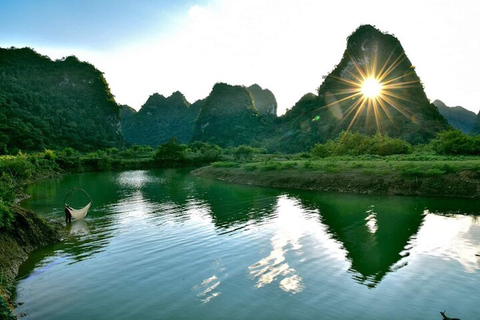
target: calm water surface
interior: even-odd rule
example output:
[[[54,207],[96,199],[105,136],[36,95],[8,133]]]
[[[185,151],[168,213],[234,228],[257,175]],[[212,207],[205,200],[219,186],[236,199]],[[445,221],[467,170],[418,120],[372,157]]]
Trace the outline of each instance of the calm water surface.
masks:
[[[439,311],[447,310],[447,315],[464,319],[480,319],[480,245],[480,205],[478,200],[344,195],[280,190],[234,185],[193,177],[183,170],[160,170],[77,174],[37,183],[27,190],[33,196],[21,204],[63,225],[64,242],[34,252],[22,268],[17,282],[16,313],[24,319],[352,319],[441,319]],[[67,226],[64,222],[63,201],[66,193],[75,186],[85,188],[93,199],[93,205],[84,221],[76,221]],[[76,192],[70,201],[85,204],[84,194]]]

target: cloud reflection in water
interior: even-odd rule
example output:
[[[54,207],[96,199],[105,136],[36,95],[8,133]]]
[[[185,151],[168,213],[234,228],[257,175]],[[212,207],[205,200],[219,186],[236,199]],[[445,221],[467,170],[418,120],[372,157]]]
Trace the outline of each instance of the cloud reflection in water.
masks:
[[[305,288],[302,277],[298,275],[296,270],[287,261],[286,254],[293,249],[298,256],[302,247],[300,240],[307,232],[311,223],[308,218],[304,215],[304,211],[298,201],[284,196],[279,196],[276,208],[276,218],[274,222],[277,228],[274,235],[271,239],[272,249],[268,256],[249,266],[249,272],[257,281],[256,287],[260,288],[268,284],[275,282],[278,278],[283,278],[279,282],[279,287],[284,291],[296,294],[302,291]]]

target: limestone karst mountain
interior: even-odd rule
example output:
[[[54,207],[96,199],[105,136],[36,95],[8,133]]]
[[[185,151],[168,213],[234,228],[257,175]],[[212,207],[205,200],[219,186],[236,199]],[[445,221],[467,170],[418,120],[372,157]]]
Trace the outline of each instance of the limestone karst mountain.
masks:
[[[128,142],[141,145],[148,145],[155,147],[166,142],[174,136],[180,143],[188,143],[191,139],[193,132],[193,127],[200,108],[201,103],[191,104],[186,100],[183,94],[177,91],[167,98],[157,93],[151,95],[139,111],[134,114],[123,119],[122,125],[122,129],[124,137]]]
[[[15,153],[19,150],[26,151],[44,150],[44,148],[59,149],[70,147],[80,150],[88,150],[119,146],[123,143],[120,128],[119,108],[102,73],[90,64],[80,61],[74,56],[55,61],[28,48],[16,49],[0,49],[0,153]]]
[[[283,118],[280,132],[287,135],[288,143],[297,145],[306,140],[313,142],[322,142],[337,137],[340,132],[347,130],[368,134],[382,133],[414,143],[428,142],[438,132],[449,128],[447,121],[442,117],[435,106],[429,102],[425,94],[422,83],[399,41],[392,35],[384,33],[370,25],[362,25],[348,37],[346,49],[340,62],[324,79],[318,90],[317,97],[302,98]]]
[[[250,144],[253,140],[262,138],[252,133],[261,131],[269,120],[258,120],[264,116],[276,118],[277,104],[275,97],[269,89],[262,89],[259,85],[255,84],[247,88],[242,86],[233,86],[222,83],[216,84],[208,97],[190,104],[179,91],[167,98],[158,94],[151,95],[147,101],[138,112],[127,106],[122,106],[121,110],[122,120],[122,131],[126,140],[131,143],[148,145],[155,147],[174,137],[181,143],[187,143],[197,140],[206,141],[221,145],[229,145]],[[202,124],[205,128],[210,126],[206,131],[196,124],[197,116],[200,122],[206,119],[213,120]],[[243,132],[242,125],[249,127],[249,132]],[[261,127],[256,127],[253,123],[259,123]],[[254,122],[248,124],[249,120]],[[240,122],[245,119],[245,123]]]
[[[464,108],[460,106],[451,107],[447,106],[441,101],[437,99],[432,102],[437,107],[439,111],[446,119],[451,126],[467,134],[471,132],[475,123],[477,117],[475,113]]]
[[[155,147],[175,137],[180,144],[201,141],[217,144],[223,147],[236,146],[243,144],[265,148],[271,152],[277,151],[290,153],[307,151],[316,144],[337,138],[342,131],[358,132],[370,135],[378,133],[414,143],[425,143],[435,137],[436,133],[452,127],[426,96],[421,81],[398,39],[369,25],[362,25],[348,37],[345,51],[339,63],[324,79],[315,93],[307,93],[281,117],[276,117],[277,105],[274,93],[255,84],[248,87],[216,83],[207,98],[190,104],[182,93],[176,92],[168,97],[152,94],[138,112],[126,106],[117,105],[101,72],[73,57],[55,62],[28,49],[0,50],[0,120],[4,119],[0,133],[0,152],[9,152],[15,148],[24,150],[63,147],[70,146],[81,151],[120,145],[123,138],[130,143]],[[480,119],[474,130],[480,131]],[[453,120],[446,116],[455,127]]]
[[[480,112],[479,112],[476,117],[476,120],[474,125],[473,126],[471,133],[475,135],[480,135]]]
[[[253,96],[254,102],[259,114],[262,115],[271,115],[276,116],[277,112],[277,102],[275,97],[273,93],[269,89],[265,89],[261,88],[258,84],[253,84],[247,88]]]
[[[242,86],[234,86],[223,83],[216,83],[208,97],[207,97],[195,123],[193,138],[194,141],[200,141],[218,144],[223,147],[233,146],[237,146],[241,144],[252,144],[254,140],[262,137],[262,132],[264,128],[252,95],[246,87]]]

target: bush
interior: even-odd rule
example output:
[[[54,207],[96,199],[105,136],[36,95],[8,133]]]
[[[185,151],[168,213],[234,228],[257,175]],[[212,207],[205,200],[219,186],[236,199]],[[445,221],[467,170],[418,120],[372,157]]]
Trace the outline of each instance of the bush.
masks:
[[[298,163],[294,161],[294,162],[287,161],[289,162],[284,162],[282,165],[283,168],[286,169],[290,169],[296,167]]]
[[[212,166],[220,168],[223,167],[223,168],[240,167],[240,164],[236,162],[230,161],[219,161],[221,162],[216,162],[212,163]]]
[[[408,177],[414,177],[416,176],[420,177],[425,175],[425,171],[424,169],[419,167],[414,167],[409,166],[401,168],[401,174]]]
[[[64,149],[63,150],[63,154],[67,157],[71,157],[76,153],[75,149],[71,148],[72,147],[68,147]]]
[[[303,167],[305,169],[313,169],[313,165],[312,161],[308,160],[309,161],[304,162]]]
[[[12,213],[8,205],[4,203],[2,199],[0,199],[0,229],[4,229],[9,227],[11,222],[13,218],[13,217]]]
[[[171,138],[168,142],[159,146],[156,151],[154,157],[154,161],[162,166],[171,166],[175,167],[184,165],[186,161],[186,146],[178,143],[177,139]]]
[[[0,228],[8,227],[12,217],[10,207],[14,202],[17,194],[21,192],[22,185],[29,179],[30,179],[35,171],[35,167],[28,159],[26,155],[22,154],[18,156],[0,156]]]
[[[265,163],[260,167],[261,170],[266,171],[270,171],[279,169],[280,165],[281,164],[275,161],[270,161]]]
[[[30,178],[33,174],[35,170],[35,166],[31,163],[25,155],[18,156],[4,156],[0,157],[0,172],[8,174],[11,178],[17,181],[22,182]]]
[[[243,161],[247,162],[252,160],[254,154],[259,153],[259,151],[255,148],[249,146],[243,145],[238,146],[240,147],[235,148],[233,154],[236,160]]]
[[[476,155],[480,154],[480,136],[468,136],[457,130],[449,130],[438,133],[435,139],[430,142],[430,146],[439,154],[460,155]]]
[[[217,145],[196,141],[189,145],[187,149],[187,156],[190,162],[195,165],[199,165],[203,164],[210,163],[220,160],[223,153],[222,148]]]
[[[333,141],[331,139],[324,144],[317,144],[311,149],[310,154],[315,157],[319,158],[323,158],[334,155],[337,156],[348,156],[373,155],[384,156],[398,154],[408,154],[412,152],[412,146],[404,140],[391,138],[390,137],[379,134],[372,136],[368,136],[358,133],[346,132],[342,132],[337,139]]]
[[[311,151],[310,151],[313,157],[322,158],[323,158],[327,157],[331,155],[331,151],[326,144],[315,144]]]
[[[439,176],[445,174],[445,171],[442,170],[438,168],[429,168],[425,173],[426,176]]]
[[[56,155],[54,151],[49,149],[45,149],[44,151],[43,158],[47,160],[55,160],[57,156]]]

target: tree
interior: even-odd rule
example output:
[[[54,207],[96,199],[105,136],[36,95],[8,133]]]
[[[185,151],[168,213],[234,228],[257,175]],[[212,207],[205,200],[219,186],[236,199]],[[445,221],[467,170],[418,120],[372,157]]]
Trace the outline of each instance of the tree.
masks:
[[[235,148],[233,153],[236,160],[241,160],[247,162],[252,160],[254,154],[258,152],[257,151],[255,148],[249,146],[243,145],[238,146],[240,147]]]
[[[177,139],[173,137],[166,143],[159,146],[156,151],[154,157],[154,161],[159,164],[163,166],[171,166],[175,167],[184,164],[186,160],[186,146],[178,143]]]
[[[464,134],[458,130],[449,130],[438,133],[435,139],[430,142],[436,152],[442,154],[480,154],[480,137],[476,136],[475,137],[469,136]]]

